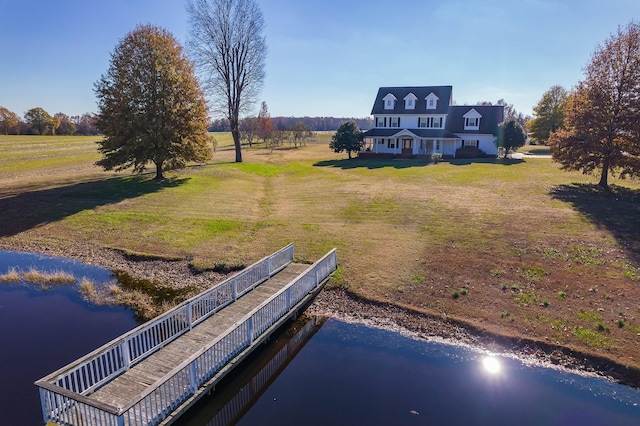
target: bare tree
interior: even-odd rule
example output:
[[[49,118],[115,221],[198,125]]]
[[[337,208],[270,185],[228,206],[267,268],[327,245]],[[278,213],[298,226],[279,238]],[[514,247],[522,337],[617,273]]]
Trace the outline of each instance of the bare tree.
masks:
[[[258,135],[258,130],[259,126],[257,117],[246,117],[240,120],[239,127],[241,134],[241,140],[248,144],[250,149],[255,141],[257,144]]]
[[[236,151],[236,162],[242,162],[241,144],[239,126],[239,117],[242,112],[248,111],[255,102],[260,91],[265,76],[266,40],[264,34],[264,20],[262,12],[254,0],[189,0],[187,4],[190,26],[188,46],[195,61],[215,112],[223,114],[229,121]]]

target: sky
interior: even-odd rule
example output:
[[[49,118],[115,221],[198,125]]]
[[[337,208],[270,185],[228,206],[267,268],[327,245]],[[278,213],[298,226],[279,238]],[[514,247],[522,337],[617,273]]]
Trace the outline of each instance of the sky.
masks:
[[[321,0],[256,0],[264,15],[268,50],[264,85],[258,101],[266,101],[271,116],[310,116],[369,117],[378,87],[452,85],[454,102],[460,105],[503,99],[524,114],[530,114],[544,92],[555,84],[570,89],[584,77],[583,70],[595,49],[622,25],[640,19],[640,0]],[[184,0],[120,0],[98,1],[76,0],[0,0],[0,104],[21,116],[30,108],[41,107],[51,114],[62,112],[70,116],[97,112],[94,84],[108,69],[111,54],[121,39],[139,24],[152,24],[168,29],[184,46],[189,27]]]

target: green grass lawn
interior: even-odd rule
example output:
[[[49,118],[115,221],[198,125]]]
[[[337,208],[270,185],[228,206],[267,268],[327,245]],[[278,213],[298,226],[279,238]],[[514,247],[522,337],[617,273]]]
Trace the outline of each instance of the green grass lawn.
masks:
[[[562,171],[549,159],[448,161],[430,165],[416,160],[347,160],[345,154],[335,154],[327,147],[331,134],[324,133],[298,149],[286,144],[272,151],[257,146],[243,151],[244,164],[235,163],[231,135],[217,133],[218,147],[211,162],[168,173],[166,182],[152,182],[153,175],[132,176],[129,172],[107,173],[96,167],[95,138],[57,137],[0,137],[0,202],[3,206],[0,240],[62,245],[77,242],[172,257],[188,257],[198,264],[248,264],[294,241],[297,260],[312,261],[337,246],[340,266],[340,285],[363,297],[389,302],[434,315],[458,319],[495,333],[548,340],[572,347],[603,352],[621,362],[638,365],[627,358],[638,351],[636,330],[640,325],[640,235],[640,182],[612,180],[614,191],[605,195],[592,186],[598,178]],[[597,330],[574,313],[599,308],[607,331]],[[591,327],[607,341],[585,337],[590,333],[575,331]],[[628,326],[614,326],[622,318]]]

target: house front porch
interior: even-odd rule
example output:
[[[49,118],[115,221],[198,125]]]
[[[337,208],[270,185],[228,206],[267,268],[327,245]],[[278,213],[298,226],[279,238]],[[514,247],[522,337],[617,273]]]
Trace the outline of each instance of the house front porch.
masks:
[[[365,133],[365,143],[358,155],[361,158],[422,158],[429,159],[435,153],[440,153],[445,158],[453,158],[455,155],[455,149],[461,140],[453,135],[446,134],[442,131],[422,129],[405,129],[401,130],[397,129],[373,129]]]

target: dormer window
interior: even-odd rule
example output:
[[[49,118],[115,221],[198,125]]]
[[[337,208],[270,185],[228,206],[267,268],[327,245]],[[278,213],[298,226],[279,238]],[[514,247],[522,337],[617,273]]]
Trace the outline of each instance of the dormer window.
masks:
[[[464,129],[467,130],[479,130],[480,119],[483,117],[474,109],[472,109],[465,114],[463,116],[465,120]]]
[[[429,109],[436,109],[437,107],[437,103],[439,99],[434,93],[431,93],[425,98],[426,102],[426,108]]]
[[[393,110],[395,106],[395,101],[396,103],[397,99],[393,94],[389,93],[383,98],[384,104],[384,109],[387,110]]]
[[[408,95],[403,98],[405,102],[405,109],[409,109],[411,110],[415,109],[415,103],[418,98],[412,93],[409,93]]]

